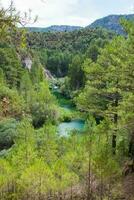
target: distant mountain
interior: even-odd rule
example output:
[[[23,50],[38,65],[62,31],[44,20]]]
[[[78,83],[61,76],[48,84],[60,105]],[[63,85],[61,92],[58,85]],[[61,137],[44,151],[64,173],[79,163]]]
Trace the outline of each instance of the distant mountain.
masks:
[[[134,20],[134,14],[130,14],[132,15],[110,15],[108,16],[97,20],[87,27],[91,28],[95,28],[99,27],[107,29],[111,31],[113,31],[117,33],[118,34],[123,34],[124,32],[122,26],[120,24],[120,19],[123,18],[127,19],[128,20]]]
[[[27,29],[31,32],[72,32],[72,31],[81,29],[83,27],[78,26],[74,26],[62,25],[55,25],[48,27],[44,28],[38,27],[27,27]]]
[[[85,28],[104,28],[108,30],[113,31],[118,34],[123,34],[124,32],[122,26],[120,24],[120,19],[123,18],[124,18],[128,20],[134,20],[134,14],[129,14],[131,15],[110,15],[108,16],[97,20]],[[78,26],[61,25],[53,25],[53,26],[42,28],[44,27],[27,27],[27,29],[31,32],[71,32],[73,31],[82,29],[82,27]]]

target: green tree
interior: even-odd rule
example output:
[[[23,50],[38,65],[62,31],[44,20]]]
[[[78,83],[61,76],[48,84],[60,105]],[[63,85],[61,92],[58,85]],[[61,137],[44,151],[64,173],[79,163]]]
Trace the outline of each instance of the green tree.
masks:
[[[6,48],[0,48],[0,68],[2,69],[5,76],[6,80],[7,83],[10,88],[13,87],[18,87],[20,83],[20,79],[22,71],[22,67],[20,59],[19,59],[15,50],[16,49]]]
[[[4,85],[5,83],[5,79],[3,70],[0,68],[0,85]]]
[[[27,106],[29,106],[32,100],[33,92],[34,92],[33,89],[34,89],[32,83],[31,78],[30,80],[30,75],[28,71],[25,71],[22,76],[21,78],[20,85],[20,92],[21,94],[24,98],[26,102]]]
[[[22,97],[18,94],[17,90],[9,89],[9,88],[5,86],[1,86],[0,89],[0,116],[1,118],[6,117],[10,117],[19,118],[23,115],[22,114],[24,107],[24,102]]]
[[[50,191],[54,190],[55,188],[55,183],[53,175],[49,166],[45,164],[42,160],[36,160],[36,162],[35,163],[24,170],[21,176],[18,185],[19,183],[19,189],[20,197],[23,198],[32,199],[36,197],[36,199],[40,200],[48,195],[49,195]]]
[[[30,72],[31,76],[32,83],[34,84],[38,84],[44,80],[44,73],[43,68],[38,59],[37,57],[36,60],[33,61],[32,67]]]
[[[76,90],[81,89],[79,88],[83,86],[83,82],[84,74],[82,68],[82,64],[83,60],[82,56],[76,55],[73,59],[71,65],[70,63],[68,75],[70,80],[69,81],[70,87],[72,90]]]
[[[12,150],[10,156],[9,154],[9,159],[10,159],[12,164],[16,169],[18,173],[20,173],[27,167],[34,162],[37,153],[36,152],[36,143],[34,130],[28,119],[25,118],[23,121],[18,124],[16,132],[17,132],[17,135],[14,141],[15,141],[15,144]]]
[[[13,192],[14,185],[15,179],[15,174],[14,170],[8,161],[4,160],[5,159],[0,159],[0,197],[2,200],[7,199],[14,199]]]
[[[35,96],[32,102],[31,103],[30,108],[33,120],[33,123],[35,127],[39,127],[43,126],[43,124],[47,122],[48,119],[50,121],[48,122],[53,122],[53,123],[57,120],[58,116],[56,105],[54,105],[54,99],[51,93],[50,92],[48,84],[45,80],[44,82],[43,82],[39,84],[38,85],[35,91]]]
[[[45,124],[43,128],[39,129],[36,134],[37,136],[37,144],[38,156],[42,158],[45,162],[46,163],[51,166],[52,166],[53,162],[54,164],[55,162],[58,158],[58,146],[57,142],[58,138],[56,134],[56,127],[50,124]]]
[[[16,131],[17,121],[14,119],[4,119],[0,121],[0,150],[9,148],[14,144],[14,140],[16,136]]]
[[[117,38],[116,38],[108,45],[101,51],[101,55],[99,57],[97,61],[97,63],[91,63],[91,62],[87,60],[84,65],[88,80],[83,93],[82,93],[78,99],[78,103],[79,105],[79,101],[85,106],[87,110],[95,116],[101,118],[106,118],[108,117],[111,121],[112,126],[113,124],[113,138],[112,143],[113,149],[113,153],[115,153],[116,149],[116,135],[118,127],[119,116],[118,115],[118,106],[122,99],[122,93],[121,95],[122,87],[121,76],[122,76],[121,72],[123,68],[123,64],[124,58],[122,57],[124,46],[124,39],[119,37]],[[84,107],[79,106],[82,108],[84,109]]]

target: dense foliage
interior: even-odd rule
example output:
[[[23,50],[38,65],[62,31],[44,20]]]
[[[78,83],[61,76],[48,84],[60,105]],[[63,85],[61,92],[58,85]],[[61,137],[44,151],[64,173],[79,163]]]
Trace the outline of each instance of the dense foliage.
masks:
[[[95,50],[102,47],[108,42],[108,40],[112,38],[114,34],[100,29],[95,30],[89,29],[81,29],[83,30],[79,30],[71,32],[49,32],[45,33],[37,32],[32,32],[27,34],[27,40],[29,47],[33,49],[38,52],[42,61],[43,66],[45,66],[55,75],[59,77],[61,77],[67,75],[68,69],[73,57],[77,54],[84,54],[88,53],[91,58],[95,59],[99,52]],[[92,48],[92,53],[91,51]]]
[[[22,29],[17,29],[17,24],[20,19],[14,11],[10,16],[12,7],[8,10],[0,9],[0,33],[2,33],[0,40],[0,200],[57,200],[65,200],[84,199],[91,200],[108,200],[127,199],[125,195],[123,181],[124,175],[131,175],[134,171],[134,111],[133,107],[134,101],[134,48],[134,24],[124,21],[124,27],[128,35],[126,38],[119,36],[112,39],[113,35],[102,30],[93,30],[77,31],[69,33],[27,33]],[[69,113],[61,113],[64,111],[59,106],[58,101],[54,96],[44,72],[44,64],[57,76],[67,76],[57,82],[60,92],[70,98],[71,105],[76,104],[78,110],[74,111],[73,115]],[[81,116],[85,119],[85,128],[81,134],[74,129],[68,136],[58,135],[57,125],[60,121],[69,120],[76,115]],[[28,55],[30,58],[30,68],[23,64]],[[133,194],[129,193],[129,200],[133,200]],[[28,35],[28,44],[25,42]],[[18,37],[18,41],[13,39]]]

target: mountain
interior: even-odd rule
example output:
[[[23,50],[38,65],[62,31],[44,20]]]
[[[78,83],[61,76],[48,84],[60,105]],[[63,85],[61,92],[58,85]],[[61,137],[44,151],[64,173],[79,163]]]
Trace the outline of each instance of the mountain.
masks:
[[[122,26],[120,24],[120,19],[123,18],[129,20],[133,20],[134,18],[134,14],[129,14],[131,15],[110,15],[97,20],[91,24],[84,28],[98,28],[98,27],[107,29],[108,30],[113,31],[118,34],[124,34],[124,32]],[[78,26],[61,25],[52,25],[54,26],[46,27],[47,28],[39,27],[27,27],[27,29],[31,32],[71,32],[73,31],[82,29],[82,27]]]
[[[83,27],[78,26],[74,26],[62,25],[55,25],[48,27],[44,28],[40,27],[27,27],[27,29],[31,32],[70,32],[81,29]]]
[[[124,32],[122,26],[120,24],[120,19],[123,18],[129,20],[134,20],[134,14],[130,14],[132,15],[110,15],[108,16],[97,20],[87,27],[91,28],[95,28],[99,27],[107,29],[111,31],[113,31],[117,33],[118,34],[123,34]]]

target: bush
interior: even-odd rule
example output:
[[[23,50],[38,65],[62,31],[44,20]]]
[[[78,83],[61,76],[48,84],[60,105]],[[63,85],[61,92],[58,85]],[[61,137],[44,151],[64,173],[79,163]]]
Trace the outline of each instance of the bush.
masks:
[[[16,136],[16,131],[17,121],[15,119],[11,119],[12,118],[8,119],[5,119],[1,121],[0,122],[0,150],[7,149],[11,147],[13,145],[15,136]]]

